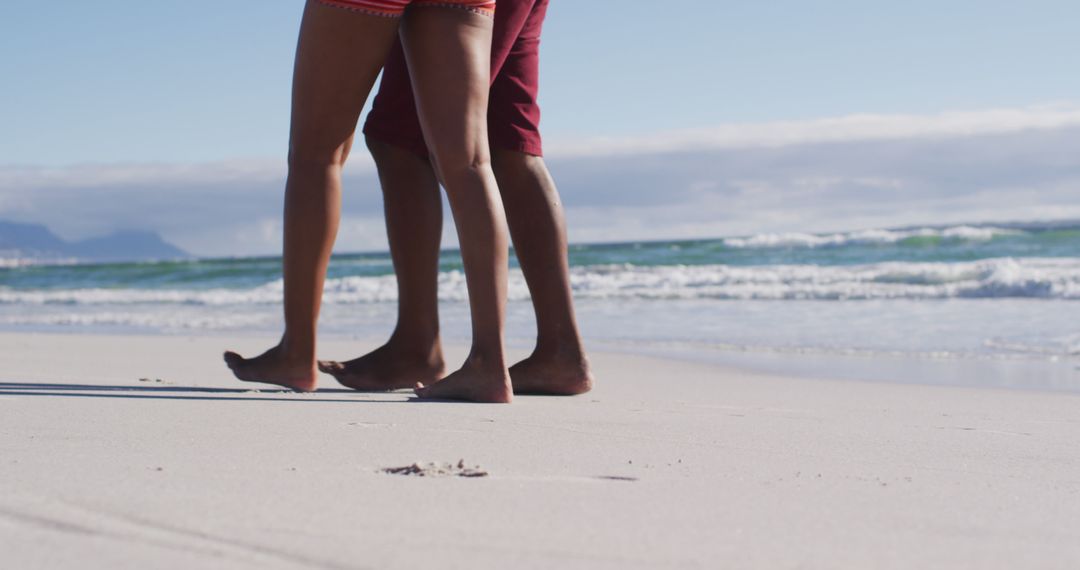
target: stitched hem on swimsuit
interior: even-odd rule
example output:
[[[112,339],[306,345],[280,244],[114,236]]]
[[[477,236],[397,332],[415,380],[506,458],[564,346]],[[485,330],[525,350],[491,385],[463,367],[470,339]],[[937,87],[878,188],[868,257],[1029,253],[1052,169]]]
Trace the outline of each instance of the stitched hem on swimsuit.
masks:
[[[400,12],[386,12],[368,8],[364,8],[342,2],[337,2],[333,0],[316,0],[321,4],[331,7],[346,10],[351,12],[374,16],[396,19],[401,18],[403,14]]]
[[[471,6],[467,6],[450,2],[424,2],[410,5],[409,8],[422,8],[426,7],[459,9],[485,16],[492,17],[494,16],[494,9],[483,8]]]

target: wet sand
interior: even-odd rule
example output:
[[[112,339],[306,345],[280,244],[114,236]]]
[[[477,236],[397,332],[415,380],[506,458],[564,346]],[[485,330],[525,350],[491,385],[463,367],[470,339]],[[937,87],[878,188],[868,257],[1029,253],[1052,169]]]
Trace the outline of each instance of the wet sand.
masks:
[[[362,394],[339,389],[329,376],[312,395],[235,382],[219,358],[224,347],[251,353],[269,343],[262,339],[13,334],[0,334],[0,551],[6,568],[401,568],[421,566],[459,568],[1077,568],[1080,559],[1080,395],[811,379],[759,374],[699,363],[612,354],[593,354],[598,389],[574,398],[518,397],[512,406],[412,401],[410,393]],[[334,340],[323,344],[322,357],[346,358],[370,347]],[[466,469],[486,476],[460,476]]]

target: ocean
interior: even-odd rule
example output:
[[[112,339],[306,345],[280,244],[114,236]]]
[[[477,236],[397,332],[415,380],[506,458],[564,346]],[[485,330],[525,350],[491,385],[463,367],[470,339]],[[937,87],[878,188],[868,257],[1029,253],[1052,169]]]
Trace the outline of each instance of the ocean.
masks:
[[[826,367],[830,374],[862,379],[895,380],[884,368],[918,374],[926,382],[1080,390],[1080,223],[1013,224],[878,229],[824,234],[769,234],[701,240],[573,245],[569,254],[579,320],[589,345],[609,350],[668,354],[788,372]],[[237,335],[280,333],[282,288],[279,257],[251,257],[114,264],[38,264],[0,260],[0,329],[12,331]],[[336,254],[331,263],[324,298],[321,334],[377,341],[391,332],[395,316],[396,286],[388,253]],[[465,282],[458,251],[447,250],[440,260],[441,321],[447,341],[465,343],[469,332]],[[508,343],[527,349],[535,334],[528,291],[516,263],[509,276]],[[963,382],[955,381],[957,367],[964,367]],[[881,362],[905,363],[882,367]]]

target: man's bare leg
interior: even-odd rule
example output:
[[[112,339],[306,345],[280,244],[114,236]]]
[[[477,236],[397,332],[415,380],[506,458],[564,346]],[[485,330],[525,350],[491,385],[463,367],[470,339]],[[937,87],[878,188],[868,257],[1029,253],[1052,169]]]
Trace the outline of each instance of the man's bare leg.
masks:
[[[570,395],[584,393],[591,389],[593,381],[574,313],[568,262],[568,247],[563,209],[556,186],[542,158],[519,152],[493,148],[493,166],[498,182],[515,250],[531,294],[538,328],[536,347],[530,356],[510,368],[515,393]]]
[[[496,180],[491,168],[487,132],[487,117],[492,19],[464,10],[430,7],[409,11],[403,21],[401,36],[416,98],[418,113],[425,138],[432,152],[439,177],[445,187],[456,222],[469,294],[472,326],[472,347],[464,366],[444,379],[429,386],[417,385],[416,394],[422,398],[449,398],[488,402],[511,402],[513,392],[506,364],[503,340],[507,287],[508,240],[505,218]],[[445,89],[445,85],[460,85],[463,77],[469,88],[464,90]]]
[[[431,384],[444,376],[445,368],[439,334],[437,287],[439,254],[442,226],[442,205],[439,184],[430,162],[407,150],[367,137],[367,145],[376,163],[383,192],[388,239],[398,286],[398,316],[395,330],[386,344],[363,356],[347,362],[321,361],[318,369],[332,375],[344,386],[362,391],[382,391],[414,387],[417,382]]]
[[[234,352],[225,352],[226,362],[239,380],[276,384],[300,391],[314,390],[316,386],[316,327],[326,270],[340,215],[341,169],[348,155],[359,114],[397,34],[398,24],[396,20],[347,11],[310,1],[306,6],[298,44],[294,74],[288,174],[285,196],[283,270],[284,281],[285,331],[279,344],[259,356],[247,359]]]

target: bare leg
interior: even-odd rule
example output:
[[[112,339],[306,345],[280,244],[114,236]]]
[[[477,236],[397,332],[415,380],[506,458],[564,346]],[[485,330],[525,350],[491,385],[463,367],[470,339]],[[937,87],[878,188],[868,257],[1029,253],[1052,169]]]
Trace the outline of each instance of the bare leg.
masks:
[[[490,67],[491,18],[461,10],[430,7],[407,12],[402,28],[402,37],[425,138],[434,155],[439,177],[445,187],[456,222],[469,293],[472,323],[472,348],[464,366],[445,379],[429,386],[418,386],[417,395],[423,398],[449,398],[488,402],[511,402],[512,391],[503,345],[507,279],[508,246],[505,219],[494,174],[491,170],[486,121]]]
[[[538,328],[537,343],[532,355],[510,368],[515,393],[530,393],[568,395],[584,393],[591,389],[593,380],[575,319],[570,283],[565,222],[559,194],[542,158],[515,151],[493,149],[493,166],[499,185],[516,253],[531,293]]]
[[[279,344],[257,357],[246,359],[233,352],[225,352],[225,361],[240,380],[275,384],[301,391],[315,390],[316,384],[315,355],[316,328],[326,270],[340,215],[341,169],[349,153],[358,117],[397,33],[398,21],[347,11],[309,1],[305,9],[295,61],[289,156],[289,171],[285,193],[283,271],[284,277],[285,331]]]
[[[345,363],[320,362],[321,371],[334,375],[341,384],[360,390],[389,390],[413,386],[416,381],[428,384],[440,378],[444,371],[438,333],[437,288],[438,245],[441,233],[441,207],[438,184],[430,163],[406,150],[368,138],[368,145],[377,164],[383,189],[389,241],[398,281],[399,311],[397,327],[388,342],[371,353]],[[593,381],[574,315],[569,278],[565,222],[558,192],[542,158],[523,153],[492,148],[493,164],[515,247],[532,294],[538,327],[537,345],[531,356],[509,368],[515,393],[571,395],[589,391]]]
[[[439,334],[437,287],[439,252],[442,228],[442,205],[439,184],[430,162],[406,150],[368,137],[367,144],[376,163],[383,192],[388,239],[398,285],[399,300],[397,325],[388,342],[372,352],[348,362],[323,361],[319,363],[320,370],[333,376],[344,386],[359,390],[380,391],[414,387],[418,381],[429,385],[443,377],[445,370]]]
[[[341,384],[359,390],[389,390],[412,386],[418,381],[427,384],[439,379],[444,371],[438,332],[437,283],[438,246],[441,233],[441,207],[438,184],[429,162],[406,150],[368,138],[368,145],[377,164],[383,189],[389,241],[398,281],[399,311],[396,329],[387,343],[371,353],[346,363],[320,362],[321,371],[334,375]],[[492,148],[493,164],[517,254],[531,291],[538,325],[537,345],[531,356],[509,368],[515,393],[571,395],[589,391],[593,381],[574,315],[569,278],[565,224],[558,192],[542,158],[523,153]]]

